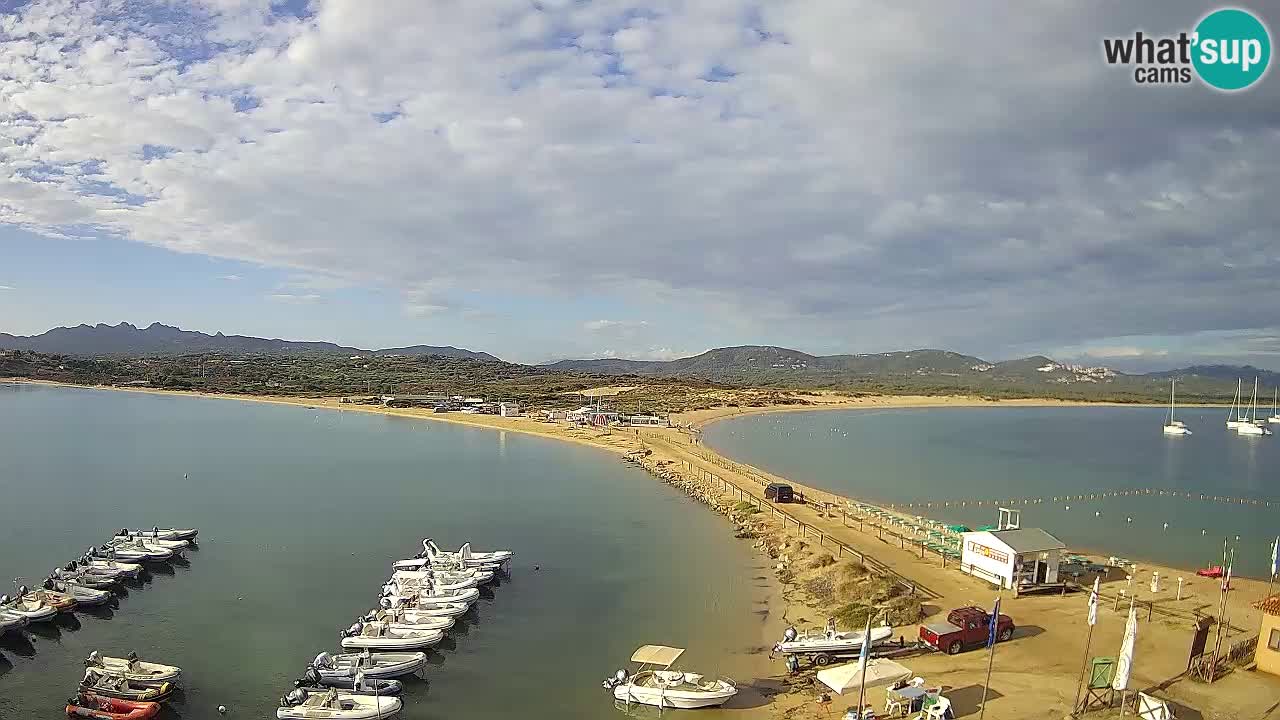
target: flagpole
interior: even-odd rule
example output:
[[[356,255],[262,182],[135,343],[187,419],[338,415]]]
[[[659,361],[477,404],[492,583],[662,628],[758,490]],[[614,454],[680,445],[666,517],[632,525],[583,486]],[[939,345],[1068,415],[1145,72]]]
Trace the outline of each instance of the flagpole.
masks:
[[[859,689],[858,714],[859,719],[863,716],[865,693],[865,683],[867,667],[869,663],[869,654],[871,623],[874,611],[869,611],[863,637],[862,647],[860,653],[860,660],[862,665]]]
[[[1075,699],[1072,706],[1071,715],[1075,716],[1079,707],[1084,680],[1087,669],[1093,629],[1096,622],[1096,609],[1098,601],[1098,592],[1100,577],[1095,577],[1094,587],[1090,596],[1089,628],[1087,634],[1080,675],[1077,684]]]
[[[999,621],[999,614],[1001,593],[998,594],[991,620],[991,625],[989,629],[989,663],[986,678],[983,689],[979,719],[980,720],[984,718],[989,685],[993,667],[994,655],[994,651],[996,643]]]

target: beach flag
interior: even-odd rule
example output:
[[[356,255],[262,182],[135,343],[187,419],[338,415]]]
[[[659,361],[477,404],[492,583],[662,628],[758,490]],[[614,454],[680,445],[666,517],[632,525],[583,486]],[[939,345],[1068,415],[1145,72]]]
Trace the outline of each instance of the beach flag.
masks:
[[[1088,624],[1092,626],[1096,625],[1097,619],[1097,614],[1099,602],[1099,589],[1100,577],[1095,577],[1095,582],[1089,598],[1088,607]]]
[[[1230,583],[1232,572],[1233,562],[1228,565],[1226,571],[1223,576],[1221,587],[1221,592],[1226,593],[1230,588]]]
[[[1115,674],[1111,685],[1114,690],[1127,690],[1134,657],[1134,648],[1136,640],[1137,626],[1137,620],[1136,611],[1132,600],[1128,616],[1120,654],[1117,661]]]
[[[1000,601],[999,595],[995,601],[989,624],[989,630],[987,642],[987,647],[992,647],[996,644],[999,619]]]
[[[1271,560],[1271,576],[1274,578],[1280,571],[1280,536],[1277,537],[1273,545]]]

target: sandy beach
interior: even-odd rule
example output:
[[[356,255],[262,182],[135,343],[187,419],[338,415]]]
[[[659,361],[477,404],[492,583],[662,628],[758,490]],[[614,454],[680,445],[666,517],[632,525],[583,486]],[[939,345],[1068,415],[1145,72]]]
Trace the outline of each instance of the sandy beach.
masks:
[[[373,413],[529,434],[589,445],[620,454],[646,452],[642,463],[652,471],[692,478],[710,474],[734,484],[762,502],[758,477],[777,477],[720,456],[701,446],[685,428],[698,428],[722,418],[749,413],[870,407],[1047,406],[1080,404],[1049,400],[985,401],[978,398],[892,396],[854,398],[829,394],[806,397],[812,405],[710,409],[673,416],[683,429],[581,428],[529,419],[340,404],[334,399],[221,395],[129,389],[144,392],[286,404],[331,411]],[[1138,603],[1151,602],[1163,612],[1141,617],[1132,688],[1154,688],[1212,720],[1268,718],[1280,696],[1280,679],[1239,669],[1211,686],[1184,677],[1191,638],[1192,616],[1217,613],[1219,581],[1200,577],[1187,570],[1139,562],[1131,590]],[[1069,713],[1084,655],[1087,593],[1044,596],[1004,597],[1002,611],[1012,616],[1020,629],[1014,639],[997,647],[985,718],[1063,717]],[[726,659],[725,670],[746,681],[765,702],[753,702],[750,709],[722,711],[727,717],[824,717],[851,704],[851,699],[836,697],[831,704],[819,704],[811,670],[789,678],[781,661],[768,659],[768,650],[786,625],[822,625],[824,609],[793,584],[778,584],[775,560],[761,552],[760,577],[772,578],[762,595],[761,621],[748,631],[759,638],[757,651]],[[820,502],[844,505],[848,499],[786,481],[804,491],[808,504],[785,505],[786,510],[814,530],[881,561],[934,595],[925,602],[923,623],[940,620],[950,608],[971,605],[989,607],[997,595],[993,586],[943,565],[935,554],[922,559],[918,551],[880,533],[876,527],[821,510]],[[913,672],[945,687],[959,717],[977,717],[988,653],[980,650],[953,656],[934,653],[902,660]],[[1113,572],[1103,586],[1104,603],[1093,636],[1091,656],[1114,656],[1118,650],[1129,602],[1114,600],[1127,585],[1123,572]],[[1228,608],[1230,630],[1224,648],[1257,634],[1260,615],[1251,605],[1266,594],[1267,582],[1235,578]],[[1154,594],[1146,584],[1154,571],[1167,579],[1161,591]],[[916,623],[895,628],[895,637],[916,638]],[[1173,599],[1177,577],[1185,578],[1182,600]],[[872,689],[871,702],[882,708],[885,693]],[[806,558],[826,551],[806,546]]]

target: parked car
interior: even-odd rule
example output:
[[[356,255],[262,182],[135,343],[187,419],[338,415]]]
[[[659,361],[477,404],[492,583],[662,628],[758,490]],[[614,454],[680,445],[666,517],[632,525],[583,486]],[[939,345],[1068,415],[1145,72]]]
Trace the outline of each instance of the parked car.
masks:
[[[793,502],[794,496],[793,488],[789,485],[775,482],[767,485],[764,492],[765,499],[779,503],[788,503]]]
[[[924,643],[938,650],[954,655],[965,649],[985,646],[989,636],[990,613],[982,608],[976,607],[966,607],[953,610],[948,614],[946,622],[931,623],[920,627],[919,636]],[[1005,641],[1011,638],[1016,625],[1009,616],[1001,614],[998,619],[996,637],[998,641]]]

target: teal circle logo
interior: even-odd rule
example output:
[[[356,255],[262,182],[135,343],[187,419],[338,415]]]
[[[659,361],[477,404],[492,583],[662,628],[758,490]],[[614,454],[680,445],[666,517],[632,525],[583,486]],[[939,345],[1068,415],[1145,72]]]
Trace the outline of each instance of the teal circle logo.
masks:
[[[1193,39],[1194,47],[1192,60],[1199,77],[1210,86],[1223,91],[1233,91],[1247,88],[1259,80],[1268,68],[1271,52],[1271,41],[1266,26],[1250,12],[1240,9],[1228,8],[1214,11],[1202,19],[1196,27]]]

